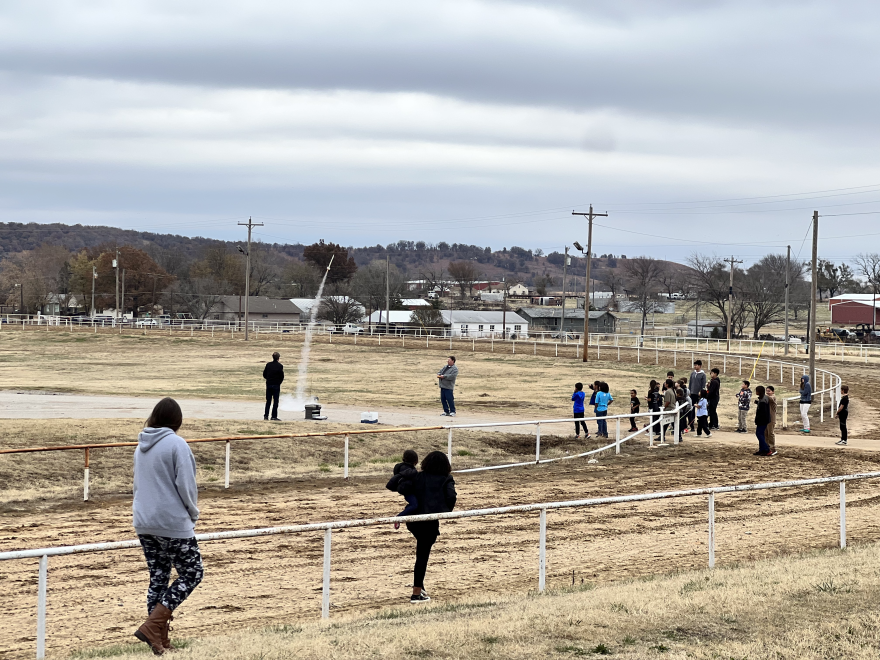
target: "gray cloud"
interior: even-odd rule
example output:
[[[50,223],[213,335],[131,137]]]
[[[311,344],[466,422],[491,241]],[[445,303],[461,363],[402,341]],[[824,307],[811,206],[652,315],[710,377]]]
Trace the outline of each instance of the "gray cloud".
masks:
[[[869,2],[603,2],[448,2],[198,3],[8,2],[0,12],[0,209],[5,217],[131,222],[159,226],[168,220],[210,230],[211,218],[250,213],[286,219],[275,228],[289,240],[307,240],[343,225],[350,240],[460,231],[444,239],[499,244],[512,236],[522,243],[566,240],[573,224],[564,214],[532,224],[443,223],[447,220],[597,200],[624,211],[629,202],[726,198],[879,183],[876,66],[879,47],[874,33],[880,6]],[[705,216],[699,231],[720,242],[730,226],[789,240],[803,212],[794,208],[766,222],[767,215]],[[621,224],[649,234],[659,225],[656,214],[621,214]],[[684,214],[662,224],[667,234],[692,233],[693,223]],[[852,216],[848,226],[863,227],[877,218]],[[644,239],[617,233],[619,245]]]

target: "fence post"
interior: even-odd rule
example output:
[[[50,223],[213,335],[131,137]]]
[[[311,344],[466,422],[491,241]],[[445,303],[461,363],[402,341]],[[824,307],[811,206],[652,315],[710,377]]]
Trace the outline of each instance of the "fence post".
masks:
[[[37,660],[43,660],[45,656],[46,611],[47,602],[47,580],[48,558],[47,554],[40,557],[38,585],[38,605],[37,628],[37,643],[36,656]]]
[[[674,440],[673,444],[678,444],[680,435],[681,415],[681,410],[677,409],[675,410],[674,433]]]
[[[325,530],[324,544],[323,567],[322,602],[322,619],[329,619],[329,608],[330,604],[329,600],[330,592],[330,575],[331,553],[332,531],[331,527]]]
[[[89,500],[89,450],[87,447],[84,451],[84,494],[83,498],[85,502]]]
[[[677,367],[677,351],[678,350],[674,351],[674,366]]]
[[[788,399],[783,399],[783,407],[782,424],[782,428],[787,430],[788,422],[787,424],[788,403]]]
[[[769,360],[765,360],[766,364],[766,368],[767,374],[766,379],[769,383],[770,377],[770,362]]]
[[[842,480],[840,483],[840,549],[846,549],[846,493],[845,488],[846,482]]]
[[[824,422],[824,391],[820,393],[820,422]]]
[[[453,432],[453,428],[450,426],[448,430],[448,442],[447,455],[450,465],[452,462],[452,454]]]
[[[344,441],[344,479],[349,479],[349,437],[350,436],[346,435]]]
[[[540,459],[540,422],[536,426],[536,457],[535,462],[538,463]]]
[[[538,588],[539,592],[544,592],[546,581],[546,518],[547,512],[546,508],[541,508],[540,513],[539,553],[539,583]]]
[[[640,347],[641,346],[637,347],[637,363],[640,363]]]
[[[715,565],[715,493],[709,493],[708,514],[708,521],[709,523],[708,530],[709,569],[713,569]]]
[[[621,428],[620,424],[621,418],[617,416],[616,433],[616,454],[620,454],[620,448]]]
[[[227,490],[229,488],[230,480],[230,464],[231,448],[231,444],[230,440],[226,440],[225,445],[225,475],[224,486]]]
[[[739,360],[739,374],[741,377],[742,373],[742,357],[740,357]]]

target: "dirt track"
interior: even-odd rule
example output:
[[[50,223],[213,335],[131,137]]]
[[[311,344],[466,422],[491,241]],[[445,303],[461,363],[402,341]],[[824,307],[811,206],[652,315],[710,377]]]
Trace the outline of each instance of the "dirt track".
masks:
[[[788,448],[775,459],[756,460],[742,445],[691,439],[677,449],[649,450],[642,445],[630,448],[623,456],[591,465],[578,461],[458,477],[460,509],[699,486],[837,474],[880,469],[880,454],[868,452]],[[601,581],[703,566],[706,562],[706,499],[691,498],[548,514],[548,587],[560,587],[575,581]],[[230,630],[319,617],[322,536],[313,534],[203,544],[206,580],[177,613],[177,629],[182,636],[203,636]],[[50,559],[47,645],[50,653],[127,641],[143,614],[146,572],[140,552],[126,551]],[[534,589],[537,581],[537,513],[445,523],[429,568],[428,587],[435,599],[445,603],[466,594]],[[401,503],[382,488],[384,479],[368,478],[330,487],[325,480],[300,479],[224,491],[215,487],[202,492],[200,532],[394,514]],[[837,538],[837,486],[718,497],[717,508],[718,560],[720,564],[834,545]],[[334,533],[331,614],[404,604],[411,573],[413,542],[408,533],[383,527]],[[21,512],[3,514],[2,550],[132,538],[129,498],[115,497],[96,502],[60,504],[22,517]],[[30,560],[0,565],[9,610],[0,623],[0,645],[10,657],[30,657],[34,647],[37,562]],[[880,483],[848,487],[850,542],[878,540]]]

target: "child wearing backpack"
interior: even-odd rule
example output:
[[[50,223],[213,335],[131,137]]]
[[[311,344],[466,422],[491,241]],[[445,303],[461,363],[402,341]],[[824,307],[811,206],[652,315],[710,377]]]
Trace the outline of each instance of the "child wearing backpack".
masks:
[[[402,461],[394,466],[392,477],[386,485],[386,489],[402,494],[408,505],[397,516],[404,516],[415,515],[418,510],[418,500],[414,493],[415,482],[418,477],[418,471],[416,467],[418,463],[418,454],[413,450],[409,449],[404,451]],[[395,521],[394,528],[399,529],[400,523]]]

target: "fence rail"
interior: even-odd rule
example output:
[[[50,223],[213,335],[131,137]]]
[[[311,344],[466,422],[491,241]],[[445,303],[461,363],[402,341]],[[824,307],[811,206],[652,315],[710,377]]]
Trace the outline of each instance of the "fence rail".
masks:
[[[244,322],[233,320],[176,320],[150,325],[151,319],[126,319],[118,323],[113,319],[92,319],[84,317],[62,317],[44,316],[26,317],[7,314],[0,316],[0,331],[5,324],[18,325],[22,330],[28,327],[63,328],[68,331],[110,331],[115,332],[136,331],[146,335],[188,332],[191,337],[207,335],[235,338],[244,332]],[[330,337],[331,344],[334,336],[347,338],[356,343],[358,337],[376,339],[381,343],[381,338],[397,338],[447,340],[452,339],[462,342],[482,341],[524,343],[531,341],[541,345],[552,344],[580,347],[584,344],[580,333],[563,333],[554,330],[528,329],[508,337],[501,331],[455,329],[448,326],[438,327],[394,327],[385,332],[384,324],[365,325],[359,333],[341,331],[331,324],[318,324],[313,329],[313,334]],[[663,349],[671,345],[676,350],[684,350],[726,352],[727,339],[703,338],[673,335],[605,333],[589,333],[587,345],[621,348]],[[880,345],[843,342],[839,340],[816,341],[816,358],[823,359],[857,358],[867,362],[869,358],[880,359]],[[768,349],[771,357],[788,355],[785,351],[786,345],[794,355],[806,353],[807,345],[781,341],[738,338],[731,340],[731,352],[757,354]],[[247,325],[255,339],[275,337],[282,340],[284,335],[302,335],[309,324],[289,321],[251,320]]]
[[[322,588],[322,618],[329,618],[332,539],[332,530],[381,525],[396,522],[439,521],[534,512],[539,510],[538,590],[542,592],[546,589],[546,568],[547,511],[555,510],[708,495],[708,568],[715,568],[715,497],[721,494],[839,483],[839,543],[841,550],[846,548],[846,482],[880,477],[880,471],[846,475],[777,482],[711,487],[555,502],[550,502],[404,517],[386,517],[199,534],[195,537],[200,542],[324,531],[324,538]],[[49,557],[137,548],[141,546],[137,539],[124,541],[0,552],[0,561],[39,558],[36,658],[42,660],[45,656],[46,614]]]
[[[573,418],[470,424],[451,424],[421,427],[397,427],[386,429],[370,429],[326,432],[244,436],[192,439],[188,443],[215,442],[226,442],[224,486],[228,489],[230,481],[231,442],[241,440],[344,436],[343,478],[349,478],[349,436],[382,433],[394,433],[433,430],[449,430],[447,455],[452,463],[453,429],[487,428],[503,426],[536,425],[536,463],[584,457],[613,449],[619,454],[621,444],[643,433],[645,429],[625,437],[620,438],[620,419],[651,416],[647,413],[636,415],[624,414],[601,418],[617,421],[615,441],[606,446],[583,453],[556,459],[540,459],[541,424],[573,423]],[[805,364],[769,358],[714,353],[691,349],[661,348],[662,342],[651,348],[605,345],[606,356],[611,350],[611,358],[620,362],[624,351],[634,352],[637,363],[641,364],[643,355],[649,358],[652,352],[655,364],[660,364],[660,354],[671,355],[674,367],[682,353],[688,358],[687,364],[692,364],[696,358],[706,358],[706,371],[711,370],[713,357],[716,364],[720,363],[722,373],[727,374],[729,360],[736,366],[739,376],[743,376],[743,363],[757,374],[763,360],[768,383],[778,372],[778,382],[786,383],[786,372],[791,373],[791,384],[795,385],[798,374],[805,375],[808,369]],[[37,447],[0,450],[0,455],[33,452],[80,450],[84,451],[83,500],[89,500],[90,450],[137,446],[136,441],[88,445],[71,445],[55,447]],[[821,376],[821,388],[818,382],[812,384],[814,389],[813,398],[819,397],[820,422],[824,422],[827,396],[828,414],[834,419],[842,381],[840,376],[828,370],[816,368],[816,377]],[[798,396],[782,398],[782,428],[788,428],[788,402],[799,400]],[[475,471],[530,465],[529,461],[502,465],[468,469]],[[596,344],[596,358],[601,359],[603,345]],[[515,354],[517,342],[506,342]],[[599,417],[590,417],[584,421],[596,421]],[[675,440],[679,436],[676,427]],[[534,342],[536,354],[538,343]],[[557,355],[560,344],[556,344]]]

